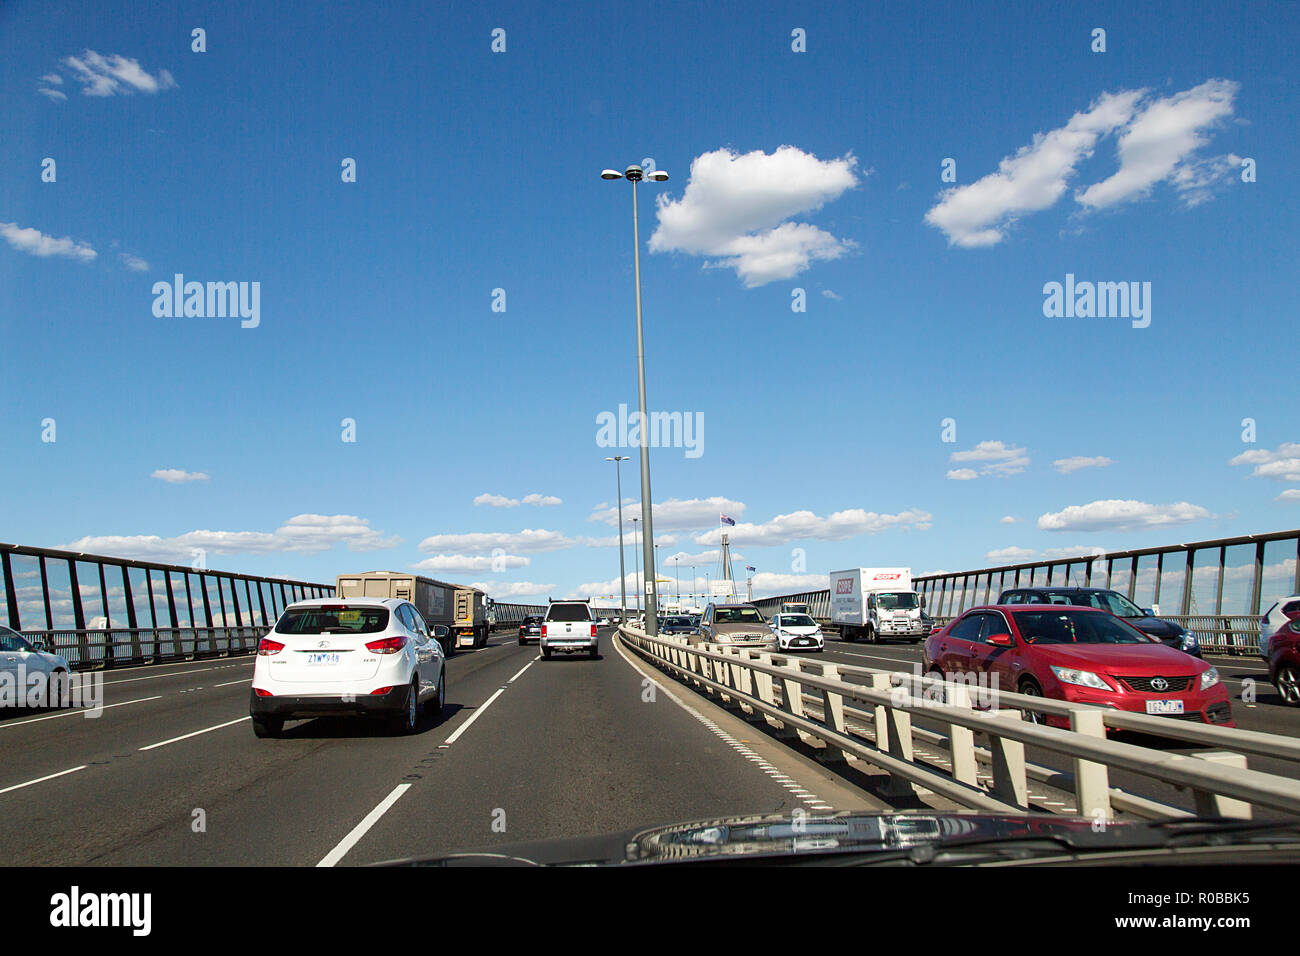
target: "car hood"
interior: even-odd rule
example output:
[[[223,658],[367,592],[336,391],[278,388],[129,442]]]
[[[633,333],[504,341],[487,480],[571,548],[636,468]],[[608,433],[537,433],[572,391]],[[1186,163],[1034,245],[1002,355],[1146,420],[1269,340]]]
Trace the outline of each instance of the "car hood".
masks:
[[[1072,667],[1093,671],[1134,676],[1166,676],[1172,674],[1199,673],[1210,666],[1179,650],[1158,643],[1126,645],[1106,644],[1041,644],[1031,645],[1036,655],[1049,664]]]
[[[969,843],[1038,840],[1080,849],[1113,849],[1125,846],[1162,846],[1169,839],[1159,823],[1119,822],[1097,829],[1090,818],[1040,814],[916,813],[872,814],[842,812],[797,819],[772,815],[728,816],[618,833],[503,845],[421,859],[393,860],[379,866],[560,866],[698,863],[814,862],[835,853],[889,854]]]
[[[1145,633],[1158,639],[1164,640],[1181,636],[1185,629],[1174,623],[1163,619],[1148,617],[1141,617],[1139,618],[1125,618],[1126,622]]]
[[[766,636],[770,636],[772,632],[770,627],[765,623],[746,624],[742,623],[729,623],[712,625],[712,631],[717,634],[731,635],[736,634],[760,634]]]

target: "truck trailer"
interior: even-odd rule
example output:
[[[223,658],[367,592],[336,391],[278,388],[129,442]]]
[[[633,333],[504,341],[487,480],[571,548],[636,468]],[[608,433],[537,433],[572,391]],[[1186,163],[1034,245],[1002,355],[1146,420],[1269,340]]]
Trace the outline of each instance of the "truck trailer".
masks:
[[[486,643],[489,632],[486,595],[480,590],[402,572],[376,571],[353,574],[338,575],[336,582],[336,596],[342,598],[359,596],[397,598],[411,601],[429,625],[442,624],[449,628],[450,635],[441,641],[445,655],[454,654],[457,646],[481,647]]]
[[[829,574],[829,585],[832,622],[838,625],[843,639],[852,642],[863,638],[872,643],[887,639],[905,639],[917,643],[929,635],[929,621],[923,617],[921,596],[912,588],[910,568],[854,568]]]

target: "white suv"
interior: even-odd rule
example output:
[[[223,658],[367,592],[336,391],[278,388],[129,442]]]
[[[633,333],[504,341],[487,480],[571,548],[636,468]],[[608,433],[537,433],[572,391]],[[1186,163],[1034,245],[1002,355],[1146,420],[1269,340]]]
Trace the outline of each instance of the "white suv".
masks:
[[[445,704],[446,682],[441,640],[447,637],[448,627],[436,624],[431,631],[415,607],[405,599],[339,598],[305,600],[287,606],[271,632],[259,641],[249,706],[257,737],[276,737],[281,733],[285,720],[326,716],[379,716],[388,719],[391,732],[407,735],[415,730],[424,705],[439,717]]]
[[[599,655],[598,626],[587,601],[551,601],[541,627],[540,642],[541,656],[548,660],[554,651],[575,652],[585,651],[593,660]]]

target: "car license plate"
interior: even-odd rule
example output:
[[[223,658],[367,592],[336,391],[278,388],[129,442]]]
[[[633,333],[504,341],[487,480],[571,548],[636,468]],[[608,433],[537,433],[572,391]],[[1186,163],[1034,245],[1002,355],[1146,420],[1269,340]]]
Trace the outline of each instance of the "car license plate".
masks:
[[[333,665],[338,664],[342,658],[339,653],[309,653],[307,659],[308,666]]]
[[[1183,700],[1151,700],[1146,702],[1146,713],[1150,715],[1158,715],[1181,714],[1185,712]]]

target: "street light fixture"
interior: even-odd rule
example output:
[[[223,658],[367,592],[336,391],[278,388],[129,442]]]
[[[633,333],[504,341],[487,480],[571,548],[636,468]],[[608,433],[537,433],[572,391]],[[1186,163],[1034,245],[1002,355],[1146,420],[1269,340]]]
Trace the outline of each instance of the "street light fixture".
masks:
[[[642,548],[649,586],[646,590],[646,631],[649,636],[658,636],[657,613],[658,608],[655,557],[653,550],[652,498],[649,463],[648,427],[643,336],[639,252],[639,231],[636,184],[644,179],[654,182],[667,182],[668,174],[660,170],[652,170],[648,174],[638,165],[629,165],[623,173],[608,168],[601,172],[602,179],[613,180],[624,178],[632,183],[634,244],[634,268],[640,425],[639,434],[641,478],[641,500],[643,529]]]
[[[605,460],[614,462],[616,466],[616,475],[618,494],[619,546],[620,550],[620,581],[622,598],[621,603],[621,620],[625,625],[627,620],[626,607],[625,553],[623,537],[622,502],[621,487],[621,461],[630,460],[629,456],[606,457]]]

